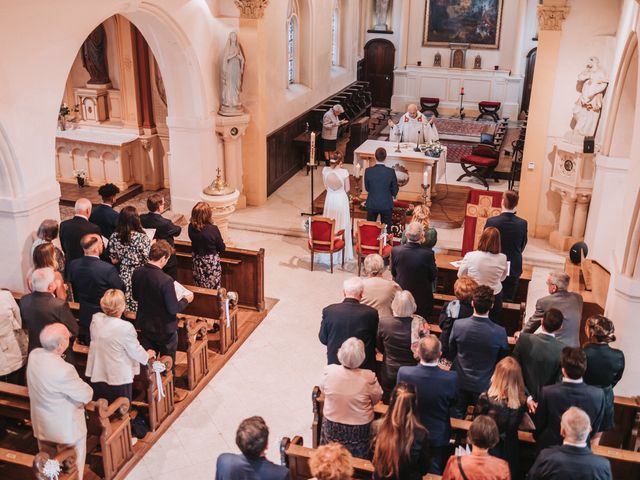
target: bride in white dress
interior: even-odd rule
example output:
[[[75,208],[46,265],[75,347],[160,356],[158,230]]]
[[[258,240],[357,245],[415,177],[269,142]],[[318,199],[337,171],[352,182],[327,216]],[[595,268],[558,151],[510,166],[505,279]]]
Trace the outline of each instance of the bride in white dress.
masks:
[[[350,188],[349,177],[349,173],[346,169],[342,168],[342,156],[337,159],[331,159],[331,166],[323,168],[322,172],[323,176],[323,182],[327,192],[324,205],[323,216],[330,218],[335,219],[335,232],[344,229],[344,238],[345,242],[344,255],[344,260],[348,261],[353,259],[353,248],[351,230],[351,223],[349,199],[347,193]],[[341,259],[339,252],[334,255],[334,263]],[[326,256],[326,262],[330,261],[328,255],[324,254],[320,257],[324,261]]]

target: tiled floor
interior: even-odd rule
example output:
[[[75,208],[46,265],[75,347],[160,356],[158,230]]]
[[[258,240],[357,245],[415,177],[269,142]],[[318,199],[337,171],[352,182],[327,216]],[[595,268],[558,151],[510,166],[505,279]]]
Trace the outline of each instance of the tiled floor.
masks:
[[[280,300],[264,321],[214,379],[154,446],[127,478],[136,480],[151,479],[158,480],[173,479],[178,476],[192,480],[213,478],[215,461],[218,454],[225,451],[237,451],[235,444],[235,431],[239,422],[244,418],[253,415],[263,415],[270,428],[269,459],[279,462],[278,443],[283,436],[304,435],[305,444],[310,444],[310,431],[312,415],[310,394],[313,386],[319,381],[325,362],[325,350],[317,339],[322,307],[341,300],[342,281],[352,274],[337,268],[333,276],[324,268],[309,271],[309,256],[302,238],[246,231],[232,230],[231,235],[238,246],[246,248],[265,248],[265,283],[266,295]],[[548,269],[534,268],[533,280],[530,287],[528,305],[531,310],[537,298],[545,294],[545,280]],[[356,266],[352,264],[346,267],[351,273]]]

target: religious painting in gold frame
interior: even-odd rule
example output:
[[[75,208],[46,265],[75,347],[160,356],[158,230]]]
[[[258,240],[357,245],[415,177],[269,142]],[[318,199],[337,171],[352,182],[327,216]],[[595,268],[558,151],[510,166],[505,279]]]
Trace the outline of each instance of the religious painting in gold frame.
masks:
[[[465,43],[470,44],[470,48],[499,49],[503,4],[503,0],[426,0],[423,41],[423,46],[447,46],[451,43]]]

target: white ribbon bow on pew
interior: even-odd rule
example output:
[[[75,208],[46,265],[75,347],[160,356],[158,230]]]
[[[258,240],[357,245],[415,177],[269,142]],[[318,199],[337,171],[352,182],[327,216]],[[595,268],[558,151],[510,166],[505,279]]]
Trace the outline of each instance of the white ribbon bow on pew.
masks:
[[[230,301],[228,297],[225,300],[225,308],[226,324],[227,328],[230,328]]]
[[[43,467],[43,474],[50,480],[58,480],[61,472],[61,467],[59,461],[52,459],[48,459],[45,463]]]
[[[165,397],[161,375],[162,372],[166,371],[166,367],[164,363],[157,361],[153,361],[152,368],[155,373],[156,377],[156,381],[158,390],[158,401]]]

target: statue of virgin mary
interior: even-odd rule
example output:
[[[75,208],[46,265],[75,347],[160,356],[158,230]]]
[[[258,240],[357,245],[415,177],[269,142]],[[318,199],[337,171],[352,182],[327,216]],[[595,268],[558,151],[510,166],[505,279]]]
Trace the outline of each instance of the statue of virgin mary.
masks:
[[[244,112],[239,99],[241,91],[245,60],[242,49],[237,40],[237,32],[232,31],[229,35],[223,54],[221,70],[221,105],[219,113],[224,116],[231,116],[240,115]]]

